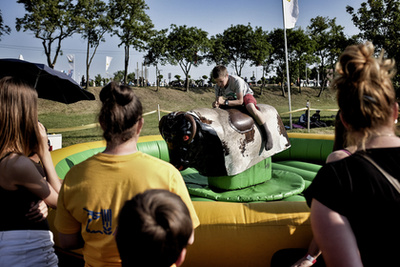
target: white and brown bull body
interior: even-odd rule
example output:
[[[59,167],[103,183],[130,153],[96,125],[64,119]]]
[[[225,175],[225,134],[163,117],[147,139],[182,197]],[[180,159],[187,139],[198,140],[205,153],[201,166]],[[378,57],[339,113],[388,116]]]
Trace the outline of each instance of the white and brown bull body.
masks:
[[[168,145],[170,158],[170,162],[178,168],[183,169],[189,167],[193,167],[197,169],[200,174],[207,176],[230,176],[235,175],[244,171],[262,160],[282,151],[290,147],[289,139],[280,117],[275,108],[269,105],[259,104],[258,106],[265,119],[270,132],[273,144],[272,148],[268,150],[262,149],[260,154],[260,148],[263,142],[259,127],[255,122],[253,118],[237,109],[203,108],[196,109],[186,112],[171,113],[163,117],[160,123],[160,132]]]

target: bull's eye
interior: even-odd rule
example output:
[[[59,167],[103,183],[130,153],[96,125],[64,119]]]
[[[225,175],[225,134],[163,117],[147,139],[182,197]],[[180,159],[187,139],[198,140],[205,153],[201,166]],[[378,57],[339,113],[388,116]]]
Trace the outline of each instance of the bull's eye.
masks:
[[[185,142],[189,140],[189,136],[188,135],[184,135],[183,137],[183,141],[185,141]]]

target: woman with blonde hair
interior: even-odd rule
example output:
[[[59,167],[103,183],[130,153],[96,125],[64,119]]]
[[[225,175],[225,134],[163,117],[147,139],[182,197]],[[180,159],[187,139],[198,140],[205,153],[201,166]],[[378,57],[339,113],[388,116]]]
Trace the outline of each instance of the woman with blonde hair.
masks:
[[[0,222],[0,266],[57,266],[58,261],[53,248],[53,238],[46,220],[42,218],[33,220],[27,215],[32,209],[32,203],[37,203],[42,200],[52,208],[56,208],[58,194],[61,184],[55,171],[48,147],[47,136],[44,126],[38,122],[37,101],[37,93],[34,89],[15,78],[5,77],[0,80],[0,139],[0,200],[3,204],[2,209],[3,216]],[[46,175],[46,180],[28,156],[37,153],[45,171]]]
[[[305,193],[308,202],[311,207],[311,220],[314,237],[323,254],[327,266],[391,266],[398,261],[400,230],[400,193],[392,183],[400,178],[400,140],[395,134],[395,122],[398,116],[398,106],[391,79],[394,75],[394,61],[383,58],[383,52],[379,58],[374,58],[374,47],[370,42],[347,47],[342,54],[336,67],[337,76],[332,85],[337,91],[337,101],[341,111],[340,116],[343,123],[347,130],[346,141],[348,146],[356,145],[357,152],[341,160],[329,163],[322,167],[311,185]]]

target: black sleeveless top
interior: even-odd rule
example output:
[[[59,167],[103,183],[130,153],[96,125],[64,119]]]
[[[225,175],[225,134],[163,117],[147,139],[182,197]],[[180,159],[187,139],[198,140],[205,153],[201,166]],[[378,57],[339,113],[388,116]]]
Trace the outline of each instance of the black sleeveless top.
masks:
[[[399,243],[400,237],[400,194],[380,172],[357,152],[347,158],[327,164],[321,168],[310,186],[305,192],[305,196],[310,206],[313,197],[327,207],[346,217],[350,224],[355,235],[362,260],[364,266],[397,266],[400,247]],[[367,149],[366,153],[382,168],[394,177],[400,181],[400,147],[382,148]]]
[[[47,220],[44,220],[40,222],[31,221],[25,216],[28,212],[30,208],[32,202],[37,203],[40,198],[33,194],[28,189],[24,187],[20,187],[16,190],[7,190],[1,187],[0,188],[0,198],[2,218],[0,220],[0,231],[21,230],[49,230],[49,226]],[[0,158],[0,162],[8,156],[7,155],[1,159]],[[40,167],[35,164],[37,168]],[[40,173],[43,172],[38,169]]]

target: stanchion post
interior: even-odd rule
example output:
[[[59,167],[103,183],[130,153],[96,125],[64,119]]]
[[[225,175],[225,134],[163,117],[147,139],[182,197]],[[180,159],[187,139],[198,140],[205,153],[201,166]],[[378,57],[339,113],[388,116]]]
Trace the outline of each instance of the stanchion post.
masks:
[[[307,105],[306,103],[307,111],[307,128],[309,134],[310,132],[310,103],[308,99],[307,101]]]

